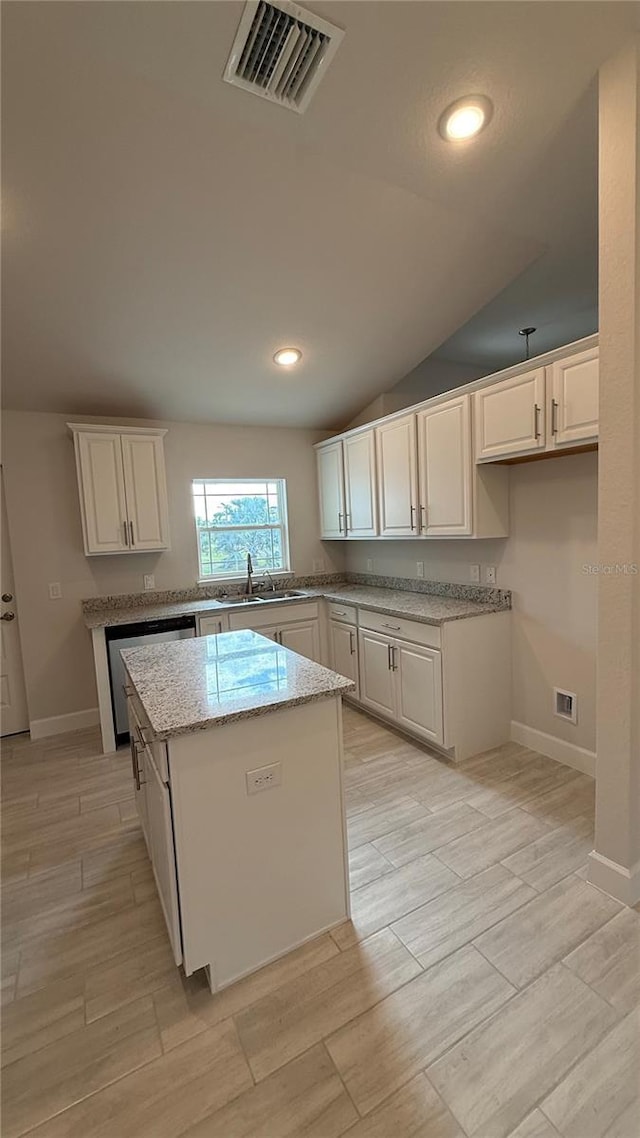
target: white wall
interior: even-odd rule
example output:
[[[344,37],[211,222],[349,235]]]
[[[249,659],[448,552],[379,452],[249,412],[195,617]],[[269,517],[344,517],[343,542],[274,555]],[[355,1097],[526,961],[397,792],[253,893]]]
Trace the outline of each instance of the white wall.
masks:
[[[597,563],[597,454],[592,453],[510,466],[510,538],[492,541],[450,540],[383,541],[350,543],[347,550],[347,569],[367,572],[367,560],[372,558],[374,573],[416,577],[416,561],[425,561],[425,577],[434,580],[469,583],[469,565],[480,562],[483,580],[486,565],[496,565],[498,586],[513,590],[513,719],[591,751],[595,750],[595,675],[597,575],[583,572],[583,565]],[[575,726],[557,718],[552,711],[552,690],[554,685],[577,693],[579,722]]]
[[[157,423],[168,428],[165,443],[172,550],[164,553],[84,557],[73,446],[65,424],[75,417],[44,413],[4,412],[2,458],[30,720],[45,718],[96,707],[96,697],[90,639],[81,619],[80,600],[98,594],[141,592],[144,573],[154,573],[156,589],[192,586],[197,580],[197,552],[189,486],[194,477],[270,476],[287,478],[292,568],[299,575],[311,574],[314,560],[323,558],[327,573],[344,567],[342,547],[323,546],[318,539],[319,527],[314,453],[311,446],[322,434],[308,430],[224,426],[189,423]],[[61,582],[63,598],[51,602],[48,595],[49,582]],[[95,419],[101,421],[153,425],[142,421]]]

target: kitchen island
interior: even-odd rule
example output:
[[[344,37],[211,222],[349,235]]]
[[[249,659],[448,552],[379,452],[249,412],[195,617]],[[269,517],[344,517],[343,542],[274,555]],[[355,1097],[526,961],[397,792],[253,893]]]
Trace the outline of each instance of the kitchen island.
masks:
[[[204,966],[214,992],[348,918],[349,902],[342,779],[341,695],[353,689],[353,682],[249,630],[124,650],[136,800],[176,961],[188,975]]]

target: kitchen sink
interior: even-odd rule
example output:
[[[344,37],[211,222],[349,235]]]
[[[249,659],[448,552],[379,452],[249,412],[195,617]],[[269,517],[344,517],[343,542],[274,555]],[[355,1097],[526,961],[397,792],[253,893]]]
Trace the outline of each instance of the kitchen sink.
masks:
[[[278,600],[302,598],[306,595],[301,592],[293,590],[283,590],[279,591],[270,591],[260,594],[260,599],[266,602],[271,601]]]
[[[234,597],[229,597],[225,598],[220,602],[226,605],[244,605],[262,602],[264,598],[258,595],[253,594],[251,595],[245,595]]]

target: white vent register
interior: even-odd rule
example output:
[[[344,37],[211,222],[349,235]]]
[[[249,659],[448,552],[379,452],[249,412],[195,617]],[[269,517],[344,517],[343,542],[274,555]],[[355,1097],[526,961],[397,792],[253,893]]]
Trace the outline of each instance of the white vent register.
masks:
[[[300,113],[305,111],[313,94],[324,74],[344,35],[343,30],[285,0],[274,4],[261,0],[248,0],[237,32],[224,75],[226,81]]]

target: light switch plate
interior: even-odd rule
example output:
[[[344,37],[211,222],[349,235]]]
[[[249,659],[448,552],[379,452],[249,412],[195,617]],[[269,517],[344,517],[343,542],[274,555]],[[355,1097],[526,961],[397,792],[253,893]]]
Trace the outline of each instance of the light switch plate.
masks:
[[[48,589],[49,593],[49,599],[60,599],[62,596],[62,592],[61,585],[59,582],[49,583]]]
[[[320,558],[318,559],[314,559],[312,563],[312,571],[315,573],[320,573],[324,572],[324,560]]]
[[[480,564],[470,564],[470,581],[473,583],[480,583]]]
[[[367,572],[373,572],[373,559],[369,558],[367,560]]]
[[[145,574],[143,576],[144,590],[147,591],[155,589],[155,579],[153,574]]]
[[[424,578],[424,562],[419,560],[416,564],[416,576],[420,579]]]

